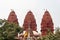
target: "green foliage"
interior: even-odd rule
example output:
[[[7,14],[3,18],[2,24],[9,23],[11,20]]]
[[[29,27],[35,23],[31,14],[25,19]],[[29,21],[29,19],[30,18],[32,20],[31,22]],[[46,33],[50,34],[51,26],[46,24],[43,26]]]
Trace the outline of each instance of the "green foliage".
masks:
[[[58,28],[55,33],[55,34],[48,30],[48,31],[47,35],[39,38],[38,40],[60,40],[60,29]]]
[[[19,27],[19,25],[12,23],[10,23],[6,22],[4,26],[0,27],[0,40],[4,40],[2,39],[6,40],[4,39],[9,40],[14,40],[18,33],[20,33],[24,30],[23,29]]]
[[[55,34],[57,40],[60,40],[60,28],[57,28]]]
[[[3,21],[4,20],[0,19],[0,25],[2,25]]]

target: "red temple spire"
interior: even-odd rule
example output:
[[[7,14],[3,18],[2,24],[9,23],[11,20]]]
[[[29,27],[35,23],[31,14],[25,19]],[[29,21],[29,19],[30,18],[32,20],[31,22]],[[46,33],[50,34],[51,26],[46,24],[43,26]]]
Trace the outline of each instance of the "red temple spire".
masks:
[[[8,18],[8,22],[10,23],[14,23],[18,24],[18,20],[14,10],[11,10],[11,11]]]
[[[43,16],[41,24],[41,33],[42,35],[46,35],[48,30],[49,29],[52,33],[54,30],[54,25],[51,17],[49,12],[46,10]]]
[[[32,12],[30,10],[25,17],[23,26],[24,30],[27,30],[29,26],[30,23],[30,27],[32,31],[37,31],[37,26],[36,21]]]

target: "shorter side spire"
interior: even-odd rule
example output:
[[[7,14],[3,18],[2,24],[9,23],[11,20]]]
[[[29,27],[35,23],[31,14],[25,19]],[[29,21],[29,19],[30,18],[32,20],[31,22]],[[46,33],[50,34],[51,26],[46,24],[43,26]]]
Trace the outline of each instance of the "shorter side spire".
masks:
[[[51,17],[49,12],[46,10],[43,16],[41,24],[41,33],[42,35],[46,35],[48,30],[49,28],[52,33],[54,30],[54,25]]]
[[[7,20],[8,20],[9,23],[14,23],[18,24],[18,22],[17,15],[16,15],[14,10],[11,9],[11,11],[9,15]]]

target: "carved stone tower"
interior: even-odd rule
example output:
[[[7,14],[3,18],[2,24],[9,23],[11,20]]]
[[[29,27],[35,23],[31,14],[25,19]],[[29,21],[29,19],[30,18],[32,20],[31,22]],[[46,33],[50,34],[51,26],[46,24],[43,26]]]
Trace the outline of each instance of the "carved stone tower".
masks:
[[[18,24],[18,20],[16,15],[14,11],[12,10],[9,15],[8,20],[9,23],[14,23]]]
[[[54,30],[54,25],[51,17],[49,12],[46,10],[43,16],[41,24],[41,33],[42,35],[46,35],[48,30],[50,30],[52,33]]]
[[[30,27],[32,31],[37,31],[37,26],[36,21],[32,12],[30,10],[25,17],[23,26],[24,30],[27,30],[29,26],[28,26],[30,22]]]

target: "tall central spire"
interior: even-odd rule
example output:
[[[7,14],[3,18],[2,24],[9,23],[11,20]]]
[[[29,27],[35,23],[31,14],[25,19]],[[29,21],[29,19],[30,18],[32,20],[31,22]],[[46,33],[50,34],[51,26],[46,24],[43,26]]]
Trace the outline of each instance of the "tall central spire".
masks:
[[[36,21],[32,12],[30,10],[25,17],[23,26],[24,30],[27,30],[28,28],[29,21],[30,22],[30,26],[31,30],[36,31],[37,31],[37,28]]]

